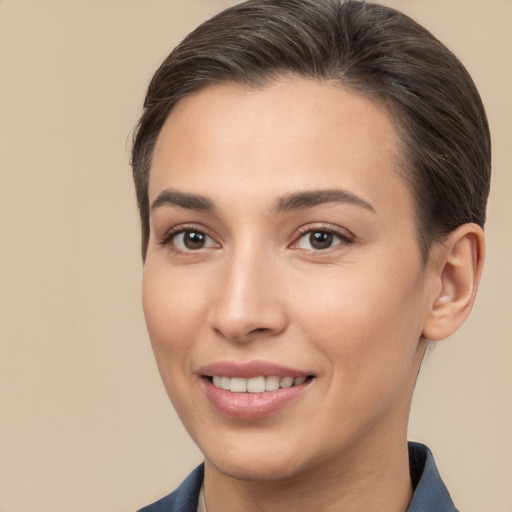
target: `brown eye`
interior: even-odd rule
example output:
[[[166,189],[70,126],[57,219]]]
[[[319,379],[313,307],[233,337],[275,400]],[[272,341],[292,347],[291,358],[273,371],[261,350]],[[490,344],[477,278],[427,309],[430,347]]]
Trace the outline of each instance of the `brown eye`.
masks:
[[[332,244],[334,237],[332,233],[322,232],[311,232],[309,236],[309,242],[312,248],[318,250],[330,248]]]
[[[325,250],[344,244],[349,244],[353,241],[345,235],[327,230],[317,229],[318,230],[313,229],[304,233],[297,241],[296,246],[301,249],[318,251]]]
[[[190,251],[199,250],[204,248],[215,247],[215,242],[207,235],[199,231],[187,230],[178,233],[173,236],[172,241],[173,245],[178,249],[184,251]]]
[[[197,249],[204,247],[205,242],[205,238],[204,234],[196,232],[184,232],[183,242],[185,247],[192,250]]]

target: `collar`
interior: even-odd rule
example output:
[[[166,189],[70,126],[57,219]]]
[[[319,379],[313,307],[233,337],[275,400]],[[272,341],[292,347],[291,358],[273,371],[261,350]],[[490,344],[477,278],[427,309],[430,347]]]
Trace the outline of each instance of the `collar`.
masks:
[[[449,493],[444,484],[437,469],[432,453],[428,447],[420,443],[408,442],[411,478],[415,490],[407,512],[458,512],[454,505]]]

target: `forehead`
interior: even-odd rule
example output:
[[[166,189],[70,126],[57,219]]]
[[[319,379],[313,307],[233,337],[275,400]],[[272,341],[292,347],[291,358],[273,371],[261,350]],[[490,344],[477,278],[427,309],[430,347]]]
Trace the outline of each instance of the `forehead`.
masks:
[[[304,189],[342,187],[364,198],[379,202],[388,195],[403,195],[407,203],[411,201],[409,191],[400,178],[401,144],[390,113],[385,105],[342,89],[329,83],[303,79],[283,79],[262,88],[250,88],[242,85],[226,84],[209,86],[178,101],[162,129],[156,144],[151,168],[149,196],[150,203],[161,190],[168,187],[206,195],[214,192],[226,197],[237,197],[241,195],[265,197]]]

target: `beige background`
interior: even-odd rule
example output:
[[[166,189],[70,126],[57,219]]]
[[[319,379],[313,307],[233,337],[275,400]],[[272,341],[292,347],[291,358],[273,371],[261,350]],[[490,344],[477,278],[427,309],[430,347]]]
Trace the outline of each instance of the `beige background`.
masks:
[[[200,21],[233,2],[214,0],[0,0],[0,241],[0,509],[4,512],[130,512],[170,491],[201,458],[177,420],[160,383],[147,338],[140,306],[140,267],[137,217],[128,162],[129,133],[140,111],[145,89],[152,73],[173,45]],[[512,512],[512,308],[512,145],[510,139],[512,116],[512,0],[397,0],[389,1],[426,25],[460,56],[474,76],[488,109],[494,140],[494,175],[488,227],[488,258],[480,295],[472,317],[456,337],[441,343],[423,368],[411,420],[410,437],[430,444],[449,488],[462,511]]]

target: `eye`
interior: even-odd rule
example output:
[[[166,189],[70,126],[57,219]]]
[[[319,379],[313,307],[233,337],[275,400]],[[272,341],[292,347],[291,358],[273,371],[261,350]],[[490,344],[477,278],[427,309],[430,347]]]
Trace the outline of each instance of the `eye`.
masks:
[[[192,230],[183,230],[173,234],[169,238],[169,242],[177,249],[184,252],[193,251],[217,246],[216,242],[211,237],[200,231]]]
[[[300,237],[296,243],[296,246],[301,249],[310,250],[325,250],[344,243],[349,243],[352,241],[346,236],[329,230],[317,229],[315,230],[309,230]]]

